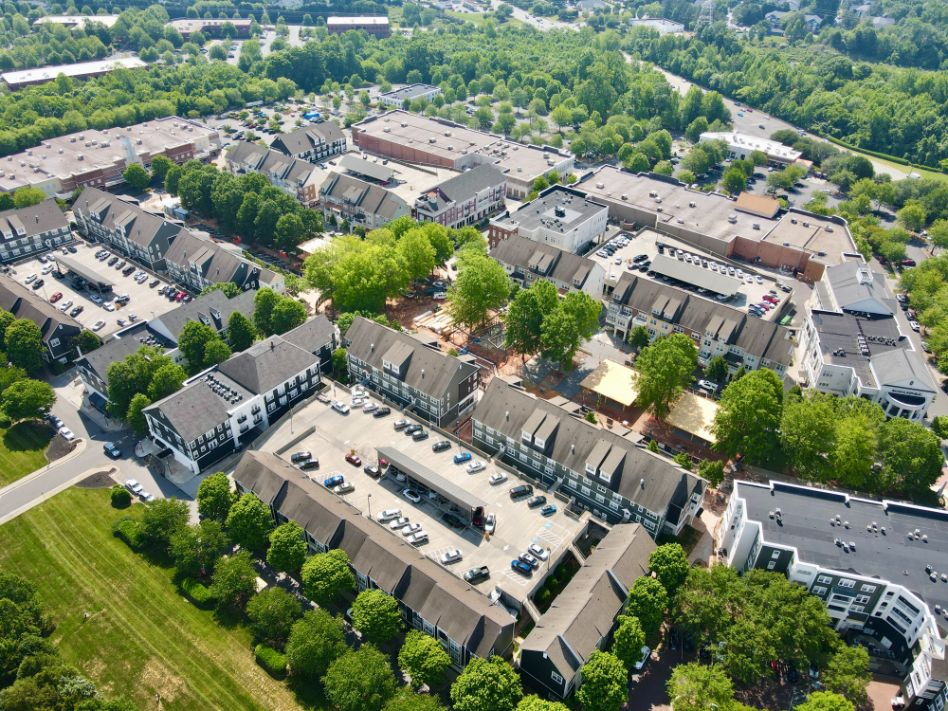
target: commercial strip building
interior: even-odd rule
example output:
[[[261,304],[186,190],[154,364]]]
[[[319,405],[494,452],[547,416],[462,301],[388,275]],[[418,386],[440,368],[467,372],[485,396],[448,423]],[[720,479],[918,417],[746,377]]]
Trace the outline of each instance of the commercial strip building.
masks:
[[[183,388],[143,410],[151,439],[161,448],[170,448],[177,463],[197,474],[222,458],[248,444],[265,431],[294,405],[312,393],[321,385],[320,358],[313,353],[327,347],[328,343],[295,344],[291,332],[283,336],[273,336],[186,381]],[[331,325],[323,332],[332,333]]]
[[[700,507],[705,487],[704,480],[624,437],[585,421],[572,411],[531,395],[495,377],[472,414],[474,444],[516,469],[542,486],[570,498],[571,504],[611,523],[641,523],[653,538],[664,532],[676,535],[692,520]]]
[[[880,404],[888,417],[898,416],[917,421],[924,419],[937,391],[937,387],[923,358],[901,330],[895,317],[896,301],[886,285],[884,275],[873,272],[860,258],[826,270],[822,280],[815,285],[812,308],[808,311],[802,334],[804,357],[801,370],[808,384],[818,390],[840,396],[856,395]]]
[[[624,606],[630,589],[637,578],[649,574],[648,560],[656,545],[645,529],[638,524],[620,524],[613,527],[599,543],[566,587],[555,599],[547,612],[542,615],[520,645],[519,671],[547,692],[559,698],[566,698],[577,689],[581,682],[580,670],[594,652],[609,641],[614,630],[616,618]]]
[[[390,36],[390,24],[387,16],[329,16],[326,21],[327,31],[331,34],[339,34],[349,31],[362,31],[379,38],[384,38]]]
[[[699,351],[699,359],[705,363],[717,355],[724,357],[732,370],[770,368],[782,376],[791,363],[794,346],[789,329],[768,320],[752,317],[746,312],[710,300],[679,288],[624,272],[607,304],[605,320],[608,327],[625,339],[636,326],[644,326],[652,340],[673,333],[683,333],[693,339]]]
[[[48,199],[36,205],[23,208],[15,208],[0,212],[0,262],[16,261],[40,252],[59,247],[73,240],[66,217],[54,200]]]
[[[446,168],[460,172],[484,163],[493,165],[505,175],[508,198],[523,199],[532,191],[532,184],[538,178],[550,172],[563,176],[572,170],[574,162],[571,154],[548,146],[540,147],[520,144],[498,136],[469,128],[440,118],[431,118],[401,110],[393,110],[379,116],[369,117],[351,126],[353,143],[363,151],[407,162]]]
[[[194,121],[173,116],[130,126],[101,130],[90,129],[42,141],[40,145],[0,159],[0,191],[9,192],[28,186],[38,188],[51,197],[68,198],[78,188],[87,186],[105,188],[124,183],[123,172],[129,164],[136,163],[149,167],[154,157],[162,154],[176,163],[211,157],[220,152],[221,144],[218,132]]]
[[[326,121],[321,123],[303,126],[286,133],[278,134],[270,145],[271,149],[287,156],[312,163],[321,162],[335,155],[344,153],[347,148],[347,140],[337,124],[331,121]]]
[[[319,188],[319,205],[326,219],[335,218],[338,223],[345,220],[355,225],[370,230],[382,227],[398,217],[410,215],[411,211],[407,203],[395,193],[375,184],[369,183],[349,175],[331,172]]]
[[[43,357],[47,362],[64,364],[70,361],[75,353],[74,339],[78,337],[82,329],[78,322],[67,314],[61,313],[58,308],[51,304],[34,291],[6,276],[0,276],[0,308],[12,314],[17,318],[31,321],[40,328],[44,348]]]
[[[401,407],[439,426],[444,426],[459,419],[474,406],[479,382],[479,368],[472,363],[446,354],[425,344],[408,334],[401,333],[360,316],[356,318],[344,335],[342,345],[347,348],[348,370],[352,382],[361,384]]]
[[[441,87],[420,83],[414,83],[386,92],[379,94],[378,101],[382,104],[391,108],[398,109],[406,108],[406,103],[422,100],[430,102],[436,96],[442,93]]]
[[[906,674],[903,686],[907,708],[916,711],[941,710],[948,701],[948,665],[945,654],[945,637],[948,626],[948,511],[895,502],[862,499],[843,493],[778,482],[765,484],[737,480],[721,525],[719,553],[732,568],[742,571],[757,568],[779,572],[824,600],[835,628],[844,636],[864,644],[873,655],[901,665]]]
[[[500,240],[490,251],[490,256],[503,266],[510,277],[521,287],[526,288],[539,279],[552,282],[560,292],[564,294],[572,290],[579,290],[598,300],[602,298],[605,284],[605,270],[598,262],[552,246],[534,241],[518,235],[514,235]]]
[[[434,222],[449,228],[458,228],[482,222],[504,208],[504,201],[506,181],[503,173],[492,165],[482,164],[453,177],[428,190],[415,200],[412,215],[416,220]]]
[[[135,69],[147,67],[147,63],[136,57],[113,57],[107,59],[26,69],[1,73],[0,77],[10,90],[14,91],[27,86],[45,83],[55,80],[60,74],[73,79],[85,79],[104,75],[118,69]]]
[[[459,670],[474,657],[488,658],[494,655],[509,658],[513,651],[515,619],[500,606],[404,541],[319,484],[301,476],[299,470],[272,454],[250,451],[243,455],[235,470],[234,479],[239,492],[252,492],[267,504],[278,523],[293,520],[302,527],[312,552],[341,549],[346,552],[360,589],[379,589],[396,598],[406,626],[422,631],[438,640],[451,657],[453,666]]]
[[[232,18],[224,19],[198,18],[184,18],[170,21],[168,25],[180,33],[185,42],[195,33],[199,32],[208,37],[220,37],[224,35],[224,26],[233,26],[236,38],[249,38],[253,19]]]
[[[326,178],[326,172],[311,163],[262,146],[258,144],[244,141],[235,141],[225,153],[226,164],[229,171],[237,174],[250,173],[260,173],[273,185],[282,189],[289,193],[307,207],[312,207],[318,203],[320,186]]]
[[[492,220],[489,227],[488,242],[493,249],[500,241],[516,235],[569,252],[582,253],[605,233],[609,215],[607,206],[586,196],[583,192],[557,185],[546,189],[535,199],[522,205],[516,212]]]
[[[584,177],[574,188],[585,192],[589,198],[608,206],[610,218],[622,223],[645,226],[722,258],[737,259],[794,273],[812,283],[820,279],[826,266],[839,263],[845,254],[857,251],[844,219],[837,216],[825,217],[793,209],[777,215],[770,201],[745,199],[736,201],[721,195],[693,190],[673,178],[651,174],[633,174],[607,165]]]
[[[705,132],[700,135],[700,142],[723,141],[727,146],[730,158],[743,160],[748,158],[753,152],[758,151],[764,153],[770,163],[785,165],[794,163],[801,158],[802,153],[777,141],[764,138],[736,132]]]
[[[112,15],[49,15],[36,19],[33,23],[34,26],[39,25],[60,25],[70,29],[77,28],[86,29],[89,24],[100,24],[110,29],[117,22],[119,15]]]

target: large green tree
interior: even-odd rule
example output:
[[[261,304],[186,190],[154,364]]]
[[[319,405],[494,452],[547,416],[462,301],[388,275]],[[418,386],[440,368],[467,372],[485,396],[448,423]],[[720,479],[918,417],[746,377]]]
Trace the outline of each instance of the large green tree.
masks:
[[[824,481],[830,476],[829,457],[835,449],[837,427],[835,406],[830,395],[815,393],[799,397],[791,397],[785,401],[780,428],[780,440],[781,446],[790,466],[803,477],[810,480]]]
[[[939,439],[935,434],[918,422],[913,422],[901,417],[894,417],[883,423],[880,429],[879,444],[879,451],[883,464],[882,476],[886,491],[904,492],[908,496],[916,498],[926,495],[941,475],[944,459]]]
[[[645,633],[637,617],[626,615],[619,615],[613,641],[612,652],[617,658],[621,660],[627,670],[631,672],[635,664],[640,660],[642,655],[641,650],[646,640]]]
[[[598,329],[602,304],[584,292],[572,291],[561,300],[555,310],[544,317],[541,327],[541,336],[540,340],[541,352],[544,357],[558,363],[563,370],[571,368],[572,360],[582,341],[592,336]]]
[[[581,669],[582,684],[575,695],[587,711],[618,711],[626,702],[628,695],[628,687],[627,670],[623,663],[613,653],[595,650]]]
[[[131,163],[126,168],[122,174],[125,181],[132,189],[140,192],[145,190],[149,185],[151,181],[151,177],[147,171],[138,163]]]
[[[658,339],[642,350],[636,360],[635,366],[637,371],[634,381],[638,391],[637,401],[640,406],[648,408],[660,419],[666,417],[672,404],[682,392],[694,379],[694,371],[697,365],[698,351],[693,341],[687,335],[675,333]]]
[[[652,646],[657,642],[660,630],[669,602],[669,596],[663,585],[656,578],[646,577],[639,577],[635,581],[629,591],[624,610],[625,614],[638,618],[642,628],[645,632],[647,640]]]
[[[5,329],[3,341],[9,361],[15,366],[22,368],[31,374],[39,372],[43,367],[43,355],[46,351],[43,341],[41,329],[33,322],[26,319],[15,319]]]
[[[396,635],[402,626],[401,616],[396,598],[378,589],[366,589],[359,593],[352,605],[352,624],[368,641],[379,643],[386,642]]]
[[[827,690],[842,696],[860,707],[864,707],[868,702],[867,686],[872,678],[869,666],[869,658],[867,650],[860,646],[841,645],[837,652],[831,657],[823,674],[822,680]]]
[[[266,549],[268,542],[268,536],[273,527],[273,522],[268,507],[254,494],[249,492],[242,495],[231,507],[226,520],[226,528],[234,542],[249,551],[262,551]]]
[[[200,484],[197,491],[197,497],[198,511],[201,518],[215,520],[222,523],[226,521],[231,508],[237,499],[237,494],[232,488],[228,476],[223,472],[216,472],[206,477]]]
[[[355,578],[350,568],[347,554],[341,549],[334,549],[323,553],[319,553],[310,557],[304,562],[301,572],[301,578],[305,595],[310,599],[321,605],[333,604],[341,594],[355,588]]]
[[[649,569],[656,577],[670,595],[674,596],[687,577],[691,566],[690,566],[687,555],[680,543],[669,543],[658,546],[649,556]]]
[[[510,292],[511,284],[505,270],[497,261],[478,254],[473,254],[466,257],[460,262],[457,278],[453,285],[449,288],[447,310],[458,325],[472,329],[476,328],[486,321],[490,313],[504,305]]]
[[[828,691],[816,691],[809,694],[804,702],[795,707],[795,711],[855,711],[856,708],[852,701],[839,694]]]
[[[247,604],[246,612],[256,639],[274,648],[282,649],[289,638],[294,625],[302,616],[301,605],[294,595],[279,587],[270,587],[254,595]]]
[[[731,708],[733,700],[733,684],[720,667],[715,667],[694,663],[676,665],[667,684],[667,690],[673,707],[678,711],[707,711],[712,708],[717,708],[723,711]]]
[[[278,335],[286,332],[300,325],[306,321],[307,315],[305,306],[300,302],[294,299],[287,297],[282,297],[273,309],[270,322],[271,332]]]
[[[396,688],[396,680],[387,657],[370,644],[366,644],[357,651],[349,651],[331,663],[323,679],[323,684],[327,698],[339,711],[380,711],[386,701],[394,695]]]
[[[451,658],[436,639],[418,630],[410,630],[406,636],[398,656],[398,666],[410,677],[412,687],[417,689],[424,685],[431,687],[440,685],[443,680],[445,673],[451,664]]]
[[[239,352],[247,349],[252,345],[256,336],[256,330],[252,322],[245,316],[239,312],[235,311],[228,317],[227,338],[233,352]]]
[[[525,355],[533,353],[540,349],[543,319],[558,308],[559,297],[555,285],[547,280],[537,280],[527,288],[518,290],[510,304],[509,309],[504,318],[505,328],[505,347]]]
[[[267,562],[273,569],[294,575],[298,574],[305,560],[308,550],[303,530],[295,521],[289,521],[276,527],[269,535],[270,544],[267,554]]]
[[[331,663],[347,650],[342,620],[332,616],[323,609],[319,608],[305,613],[302,618],[293,624],[285,649],[291,676],[312,682],[317,681],[325,674]]]
[[[173,535],[187,524],[189,514],[187,506],[184,502],[177,499],[160,499],[151,503],[146,507],[142,516],[142,532],[145,543],[157,551],[166,551]]]
[[[255,592],[257,575],[252,564],[252,559],[248,551],[242,551],[233,555],[221,558],[217,564],[209,590],[214,599],[217,610],[223,612],[234,613],[242,610]]]
[[[178,337],[178,348],[184,356],[188,366],[188,371],[193,374],[205,367],[205,349],[208,344],[220,338],[216,331],[206,324],[196,321],[189,321],[183,328]]]
[[[52,387],[44,381],[29,379],[23,379],[10,384],[0,395],[3,410],[11,420],[17,420],[41,417],[48,413],[56,399],[56,394]]]
[[[775,461],[779,455],[779,437],[783,400],[783,385],[779,376],[771,369],[759,369],[751,372],[739,380],[731,382],[724,390],[712,428],[715,438],[715,448],[731,457],[739,453],[752,462],[762,464]]]
[[[495,656],[488,659],[473,657],[451,687],[450,696],[455,711],[514,711],[523,694],[519,677],[513,668],[502,658]]]
[[[229,542],[219,521],[205,520],[198,524],[189,526],[180,526],[171,537],[169,550],[175,564],[176,573],[182,578],[193,577],[205,578],[211,574],[218,559],[227,549]]]

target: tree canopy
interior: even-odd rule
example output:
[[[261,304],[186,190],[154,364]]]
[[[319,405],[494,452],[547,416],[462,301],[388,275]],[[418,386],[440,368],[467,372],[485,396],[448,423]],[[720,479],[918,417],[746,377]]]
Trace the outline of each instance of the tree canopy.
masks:
[[[643,348],[636,360],[635,366],[637,373],[634,382],[638,390],[637,404],[650,409],[658,418],[664,418],[668,413],[673,403],[681,393],[694,379],[693,373],[697,365],[698,351],[693,341],[684,334],[675,333],[656,340],[650,345]]]

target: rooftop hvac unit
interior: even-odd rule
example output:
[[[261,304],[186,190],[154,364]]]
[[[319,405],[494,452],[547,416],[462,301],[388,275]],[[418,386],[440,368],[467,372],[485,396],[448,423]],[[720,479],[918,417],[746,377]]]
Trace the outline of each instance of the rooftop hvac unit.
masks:
[[[737,222],[737,216],[733,213],[729,215],[727,219],[729,223],[733,224]]]
[[[654,198],[655,197],[659,196],[658,195],[657,191],[653,190],[652,189],[649,193],[649,196]]]
[[[826,232],[831,233],[833,232],[833,228],[829,226],[826,226],[825,229]]]
[[[753,223],[751,227],[755,230],[760,230],[760,224],[758,223]]]
[[[628,198],[627,194],[622,194],[620,197],[621,200],[626,201],[628,200]]]
[[[391,128],[387,126],[383,128],[383,132],[388,133],[390,133]]]
[[[808,224],[810,223],[805,221],[802,223],[804,227],[808,228],[810,225]]]
[[[791,224],[797,224],[797,220],[795,218],[791,218]]]
[[[596,188],[598,189],[602,189],[604,188],[604,184],[601,182],[597,182],[596,184]]]
[[[406,128],[407,126],[407,122],[401,122],[401,124],[400,124],[402,128]]]
[[[429,144],[433,144],[436,143],[436,138],[434,137],[430,137],[428,140]]]

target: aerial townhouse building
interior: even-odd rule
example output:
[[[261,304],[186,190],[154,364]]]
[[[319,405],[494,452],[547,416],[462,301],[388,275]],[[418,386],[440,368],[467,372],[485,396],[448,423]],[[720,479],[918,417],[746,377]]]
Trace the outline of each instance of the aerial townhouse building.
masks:
[[[552,282],[561,294],[574,290],[586,292],[590,297],[598,300],[602,298],[605,285],[605,270],[598,262],[546,244],[539,243],[521,236],[515,235],[502,240],[490,250],[490,256],[502,265],[510,277],[522,288],[527,288],[537,280],[546,280]]]
[[[0,212],[0,262],[9,262],[25,258],[46,250],[57,248],[73,240],[66,217],[53,199],[48,199],[36,205],[23,208],[15,208]]]
[[[321,123],[302,126],[290,132],[277,135],[269,147],[273,150],[288,156],[311,163],[321,162],[336,155],[344,153],[347,147],[346,138],[337,124],[331,121],[326,121]]]
[[[75,340],[80,334],[82,329],[79,323],[67,314],[61,313],[59,309],[32,290],[6,276],[0,276],[0,308],[12,314],[17,318],[31,321],[39,327],[44,348],[43,357],[46,362],[64,364],[72,360],[75,353]]]
[[[307,207],[314,207],[319,201],[319,188],[326,176],[325,172],[311,163],[259,145],[243,141],[237,141],[224,153],[228,170],[236,174],[258,173],[266,177],[270,184],[282,189],[290,194]]]
[[[423,222],[434,222],[453,229],[480,223],[503,209],[506,181],[504,174],[492,165],[483,164],[455,176],[423,193],[415,202],[412,212],[413,218]]]

